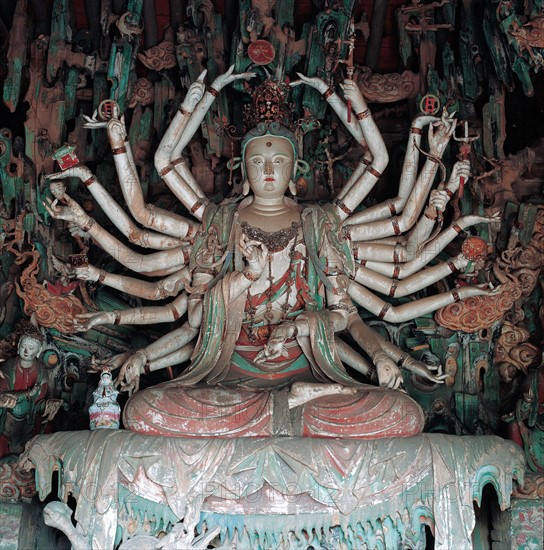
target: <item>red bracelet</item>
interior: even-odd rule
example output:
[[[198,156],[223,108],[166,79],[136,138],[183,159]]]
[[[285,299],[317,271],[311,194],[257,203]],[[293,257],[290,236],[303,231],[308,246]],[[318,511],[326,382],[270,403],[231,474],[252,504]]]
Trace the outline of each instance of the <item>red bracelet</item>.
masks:
[[[367,109],[363,111],[355,114],[355,116],[357,119],[358,120],[362,120],[371,116],[371,111],[368,109]]]

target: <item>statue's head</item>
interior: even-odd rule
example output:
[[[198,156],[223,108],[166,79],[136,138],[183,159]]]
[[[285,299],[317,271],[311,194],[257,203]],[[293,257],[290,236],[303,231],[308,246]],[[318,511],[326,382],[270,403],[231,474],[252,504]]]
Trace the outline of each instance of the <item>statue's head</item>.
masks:
[[[246,134],[242,143],[242,173],[244,181],[248,183],[254,194],[266,198],[273,198],[284,195],[290,184],[294,183],[297,161],[296,141],[293,133],[277,123],[261,124]],[[247,194],[247,188],[243,191]]]
[[[43,340],[40,335],[32,333],[23,333],[18,342],[18,356],[26,363],[31,364],[39,355],[42,350],[43,344]]]
[[[297,143],[293,132],[276,122],[271,123],[260,123],[243,137],[241,151],[241,163],[244,186],[244,194],[248,193],[250,187],[255,195],[262,194],[263,198],[273,198],[279,193],[282,197],[288,188],[294,196],[296,192],[295,181],[298,173],[304,174],[310,168],[306,162],[298,158],[297,149]]]

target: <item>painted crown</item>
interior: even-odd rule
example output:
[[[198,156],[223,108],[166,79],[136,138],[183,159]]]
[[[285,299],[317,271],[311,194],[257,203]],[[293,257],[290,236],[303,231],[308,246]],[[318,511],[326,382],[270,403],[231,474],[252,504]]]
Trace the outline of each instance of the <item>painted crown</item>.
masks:
[[[244,108],[244,130],[245,132],[261,123],[268,124],[275,122],[289,129],[293,130],[292,109],[285,99],[289,88],[286,84],[275,81],[271,79],[267,79],[252,91],[252,103]]]

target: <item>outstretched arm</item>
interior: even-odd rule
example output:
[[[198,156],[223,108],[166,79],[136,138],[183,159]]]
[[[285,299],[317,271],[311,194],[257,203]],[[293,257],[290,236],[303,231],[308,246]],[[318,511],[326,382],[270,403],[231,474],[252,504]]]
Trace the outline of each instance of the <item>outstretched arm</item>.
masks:
[[[186,294],[183,293],[170,303],[163,306],[137,307],[124,310],[116,310],[109,312],[97,312],[85,313],[77,315],[74,327],[77,331],[85,332],[96,326],[104,324],[113,324],[117,325],[126,324],[140,324],[145,325],[176,321],[187,312],[188,299]]]
[[[62,172],[45,176],[51,181],[50,190],[55,198],[62,199],[65,194],[65,185],[60,180],[71,177],[75,177],[82,181],[110,220],[130,242],[139,246],[161,250],[176,247],[184,244],[181,239],[142,229],[136,225],[93,174],[89,168],[84,165],[78,165]]]
[[[107,272],[90,264],[85,266],[76,268],[75,272],[78,279],[93,282],[98,282],[102,284],[121,291],[131,295],[150,300],[159,300],[174,296],[177,296],[189,279],[189,271],[187,267],[177,271],[171,275],[156,282],[143,281],[139,279]]]
[[[469,263],[469,259],[462,254],[460,254],[449,261],[441,263],[429,268],[413,274],[401,280],[378,273],[366,267],[358,266],[355,272],[354,280],[359,283],[382,294],[392,297],[403,297],[423,289],[451,274],[458,272],[465,268]]]
[[[60,206],[57,200],[46,203],[46,209],[53,218],[67,221],[79,226],[82,230],[86,232],[107,252],[124,266],[136,272],[150,274],[157,274],[171,268],[181,269],[184,265],[188,264],[190,247],[179,247],[146,255],[138,254],[114,237],[85,213],[79,204],[72,199],[65,193],[63,199],[68,206]]]
[[[352,281],[348,288],[348,292],[352,299],[366,309],[387,322],[398,323],[404,322],[437,310],[452,303],[468,297],[482,295],[493,295],[497,293],[500,287],[496,289],[492,289],[474,286],[466,286],[433,296],[428,297],[397,306],[393,306],[389,303],[378,297],[357,282]]]
[[[465,229],[470,226],[480,223],[496,223],[500,222],[500,213],[497,213],[490,217],[474,215],[470,215],[459,218],[445,230],[418,250],[413,259],[402,264],[377,261],[369,261],[363,260],[365,267],[388,276],[403,279],[415,273],[431,261],[451,242]],[[360,242],[355,244],[356,249],[355,254],[357,256]]]

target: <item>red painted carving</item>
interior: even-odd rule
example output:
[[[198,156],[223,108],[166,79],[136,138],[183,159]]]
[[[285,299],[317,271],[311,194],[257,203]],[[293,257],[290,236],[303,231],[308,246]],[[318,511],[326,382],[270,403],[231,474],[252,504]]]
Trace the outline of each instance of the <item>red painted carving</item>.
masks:
[[[62,332],[70,333],[75,332],[73,325],[73,320],[76,315],[86,311],[78,297],[72,295],[60,296],[53,293],[37,281],[37,275],[39,271],[38,262],[41,255],[34,248],[30,251],[20,252],[10,246],[9,250],[16,255],[16,263],[21,264],[30,259],[30,263],[23,271],[19,283],[15,285],[17,294],[23,301],[24,305],[23,309],[25,314],[30,317],[34,315],[38,325],[49,328],[54,328]]]
[[[250,44],[248,48],[248,55],[253,62],[258,65],[267,65],[273,61],[275,56],[275,52],[274,48],[272,44],[266,40],[257,40]]]

